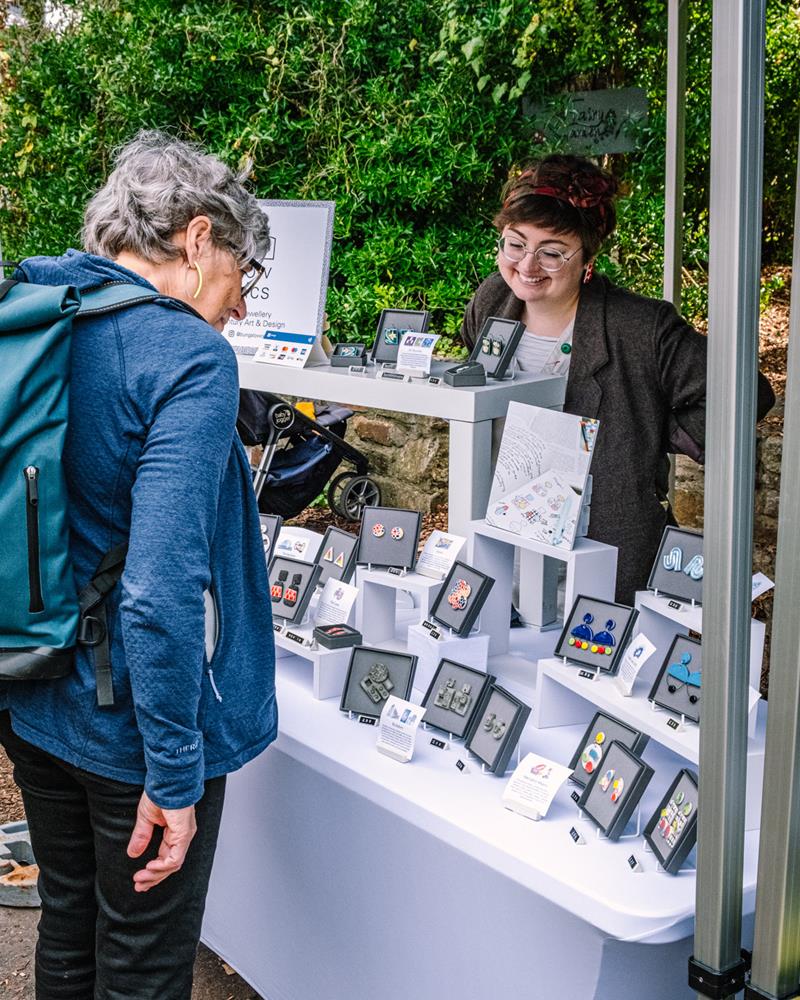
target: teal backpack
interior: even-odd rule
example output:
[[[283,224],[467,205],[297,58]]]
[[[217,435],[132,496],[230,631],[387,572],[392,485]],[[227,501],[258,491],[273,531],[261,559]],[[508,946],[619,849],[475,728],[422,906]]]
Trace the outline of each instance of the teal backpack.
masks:
[[[104,556],[91,582],[78,595],[69,554],[68,502],[61,460],[67,428],[71,338],[75,321],[159,298],[158,293],[138,285],[114,282],[83,294],[68,286],[48,286],[8,279],[0,281],[0,558],[0,679],[25,680],[63,677],[72,670],[77,643],[94,647],[99,705],[113,704],[104,600],[123,572],[126,545],[119,546]]]

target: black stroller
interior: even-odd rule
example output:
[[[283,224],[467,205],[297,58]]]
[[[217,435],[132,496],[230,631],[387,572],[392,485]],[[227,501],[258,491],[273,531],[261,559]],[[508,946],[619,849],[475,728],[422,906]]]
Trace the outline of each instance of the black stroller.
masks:
[[[347,421],[354,413],[345,407],[331,404],[318,404],[314,420],[273,394],[254,390],[241,390],[237,427],[243,443],[248,446],[261,445],[264,449],[262,458],[254,472],[254,487],[261,512],[277,514],[286,519],[297,515],[322,493],[328,483],[327,497],[329,505],[335,513],[351,521],[359,521],[365,505],[380,505],[381,495],[377,483],[368,476],[369,466],[367,457],[344,441]],[[333,475],[344,460],[353,465],[355,470]]]

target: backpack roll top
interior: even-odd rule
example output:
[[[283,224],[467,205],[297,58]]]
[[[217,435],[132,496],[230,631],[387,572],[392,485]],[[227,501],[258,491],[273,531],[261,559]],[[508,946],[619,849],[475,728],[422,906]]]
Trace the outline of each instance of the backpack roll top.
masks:
[[[80,608],[70,559],[66,488],[61,461],[67,426],[72,321],[80,305],[80,296],[73,287],[8,281],[0,282],[0,480],[0,678],[58,677],[70,672]]]

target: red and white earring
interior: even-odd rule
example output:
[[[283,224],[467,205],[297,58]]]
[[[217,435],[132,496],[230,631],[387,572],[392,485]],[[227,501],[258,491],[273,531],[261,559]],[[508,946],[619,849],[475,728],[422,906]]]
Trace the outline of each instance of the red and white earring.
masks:
[[[594,261],[590,260],[588,264],[584,273],[583,280],[583,284],[587,284],[592,280],[594,269]]]

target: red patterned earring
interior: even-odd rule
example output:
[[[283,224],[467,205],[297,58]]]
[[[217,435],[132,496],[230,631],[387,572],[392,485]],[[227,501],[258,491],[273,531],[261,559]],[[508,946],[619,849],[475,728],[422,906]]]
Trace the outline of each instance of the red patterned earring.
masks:
[[[583,283],[588,284],[592,280],[594,269],[594,261],[590,260],[586,268],[583,278]]]

